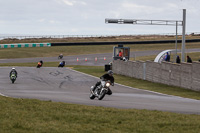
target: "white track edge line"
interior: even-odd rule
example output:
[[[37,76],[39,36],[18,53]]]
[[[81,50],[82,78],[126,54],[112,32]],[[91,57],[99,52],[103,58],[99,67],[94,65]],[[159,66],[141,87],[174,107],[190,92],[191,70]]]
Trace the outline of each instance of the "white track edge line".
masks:
[[[9,97],[5,95],[1,93],[0,93],[0,96]]]
[[[128,86],[117,83],[115,83],[115,84],[125,87],[132,89],[145,91],[148,92],[150,92],[162,95],[172,96],[173,95],[169,95],[157,92],[147,90],[136,88],[135,88]],[[68,68],[71,70],[85,75],[95,78],[99,79],[99,78],[85,73]]]

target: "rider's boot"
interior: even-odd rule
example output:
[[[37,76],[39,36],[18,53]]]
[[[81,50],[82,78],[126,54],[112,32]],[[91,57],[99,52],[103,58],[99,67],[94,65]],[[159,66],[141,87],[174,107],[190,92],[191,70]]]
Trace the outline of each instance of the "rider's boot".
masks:
[[[96,88],[96,86],[91,86],[91,91],[94,95],[94,92]]]
[[[105,94],[112,95],[112,92],[110,88],[108,88],[108,92]]]

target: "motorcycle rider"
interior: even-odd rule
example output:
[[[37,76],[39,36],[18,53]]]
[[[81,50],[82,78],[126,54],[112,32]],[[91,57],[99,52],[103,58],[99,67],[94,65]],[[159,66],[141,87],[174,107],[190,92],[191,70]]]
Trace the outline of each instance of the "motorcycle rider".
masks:
[[[65,61],[62,61],[60,62],[58,67],[64,67],[65,65]]]
[[[42,59],[41,61],[38,62],[37,68],[38,68],[42,67],[43,63]]]
[[[61,54],[57,57],[60,59],[64,58],[63,57],[63,54]]]
[[[11,71],[10,72],[10,78],[12,74],[16,74],[15,75],[17,79],[17,72],[15,68],[13,67]]]
[[[114,79],[112,70],[109,70],[107,73],[100,77],[101,80],[105,81],[110,80],[111,81],[111,85],[114,86]],[[98,81],[92,90],[94,92],[97,86],[101,84],[101,81],[99,81],[99,83]],[[107,94],[110,95],[112,94],[112,92],[109,87]]]

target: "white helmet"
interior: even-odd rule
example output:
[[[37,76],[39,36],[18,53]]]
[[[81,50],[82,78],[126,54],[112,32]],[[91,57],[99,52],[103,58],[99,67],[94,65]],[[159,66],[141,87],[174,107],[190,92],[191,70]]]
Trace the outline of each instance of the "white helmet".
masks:
[[[15,70],[14,66],[12,69],[13,70]]]

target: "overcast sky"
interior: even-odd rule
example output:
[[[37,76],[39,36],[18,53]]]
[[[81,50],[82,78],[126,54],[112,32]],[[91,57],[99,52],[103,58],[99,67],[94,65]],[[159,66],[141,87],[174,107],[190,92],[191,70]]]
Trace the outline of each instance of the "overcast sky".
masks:
[[[148,34],[171,33],[175,33],[176,29],[175,26],[163,26],[139,25],[105,24],[105,18],[130,19],[137,19],[160,20],[182,20],[183,14],[182,9],[186,9],[186,33],[196,32],[200,32],[200,0],[0,0],[0,34],[10,34],[43,35],[116,35],[139,34]],[[178,27],[178,32],[181,33],[183,27]]]

